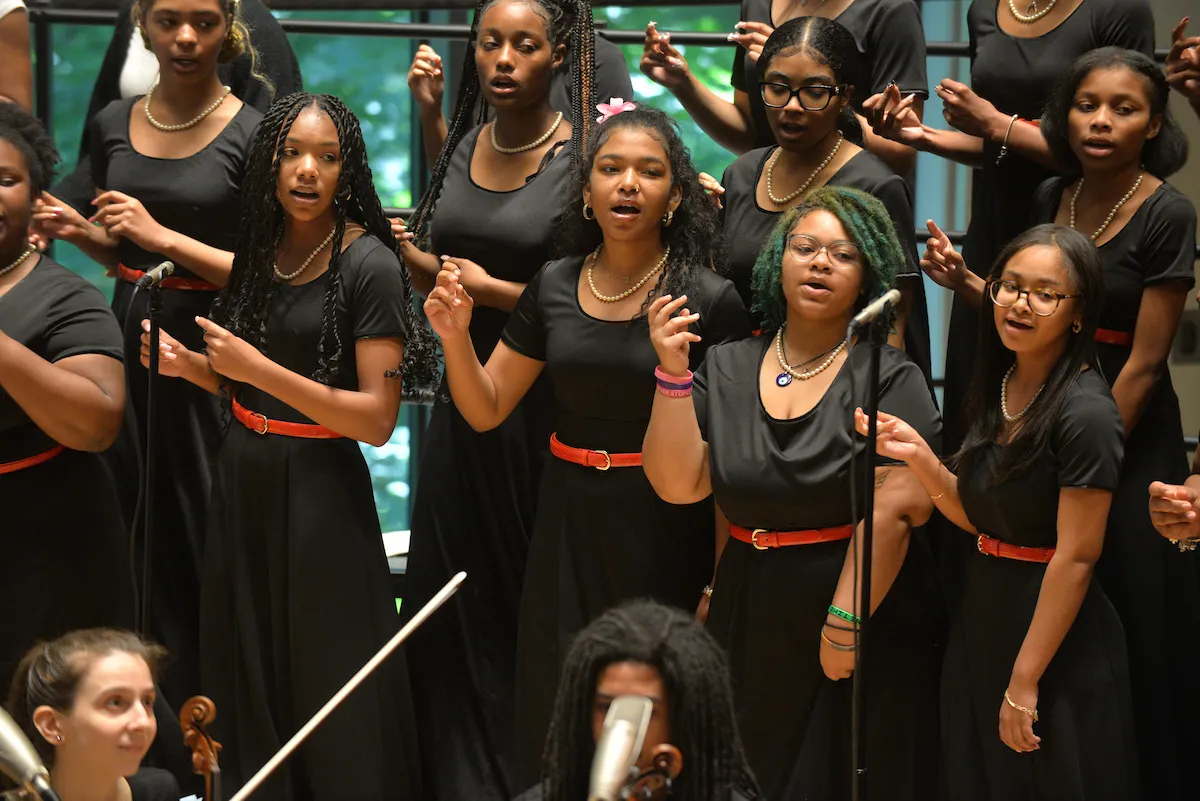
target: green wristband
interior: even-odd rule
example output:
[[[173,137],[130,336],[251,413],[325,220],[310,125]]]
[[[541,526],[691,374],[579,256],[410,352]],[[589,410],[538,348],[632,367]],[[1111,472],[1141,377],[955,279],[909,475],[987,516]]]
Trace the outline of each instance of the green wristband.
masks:
[[[831,604],[828,609],[829,614],[834,615],[849,622],[857,625],[861,625],[861,620],[856,616]]]

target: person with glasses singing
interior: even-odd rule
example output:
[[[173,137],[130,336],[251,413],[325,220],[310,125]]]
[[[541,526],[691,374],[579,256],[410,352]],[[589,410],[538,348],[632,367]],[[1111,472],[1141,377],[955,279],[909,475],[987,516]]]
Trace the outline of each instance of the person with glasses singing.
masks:
[[[1170,88],[1161,70],[1147,55],[1117,48],[1100,48],[1078,59],[1056,85],[1042,117],[1042,131],[1068,175],[1043,182],[1033,199],[1033,221],[1070,225],[1095,241],[1102,260],[1105,289],[1096,337],[1099,363],[1123,419],[1126,442],[1121,482],[1114,492],[1105,553],[1096,570],[1102,584],[1120,614],[1128,640],[1145,797],[1191,799],[1200,796],[1200,772],[1181,747],[1200,718],[1200,689],[1161,679],[1200,664],[1200,641],[1177,632],[1200,631],[1200,565],[1191,553],[1185,557],[1155,531],[1147,509],[1147,489],[1154,480],[1181,485],[1188,474],[1179,405],[1166,365],[1193,279],[1197,215],[1190,200],[1164,180],[1184,166],[1188,142],[1167,108]]]
[[[784,23],[769,37],[758,61],[762,81],[757,85],[774,138],[779,144],[752,150],[739,158],[725,171],[721,196],[727,248],[723,271],[732,279],[748,309],[752,306],[751,287],[753,270],[759,251],[783,213],[803,203],[808,194],[825,185],[856,188],[880,198],[890,216],[904,250],[896,279],[905,298],[889,343],[906,351],[929,376],[929,335],[924,292],[914,243],[908,232],[914,229],[912,196],[907,185],[883,161],[863,148],[863,130],[851,106],[864,66],[851,33],[837,22],[820,17],[804,17]]]
[[[1128,666],[1121,622],[1093,572],[1106,542],[1107,514],[1121,475],[1123,428],[1118,408],[1099,368],[1095,337],[1106,302],[1101,260],[1087,236],[1064,226],[1045,224],[1029,230],[1009,244],[987,278],[974,376],[968,392],[967,419],[973,421],[961,449],[947,466],[902,415],[878,414],[878,454],[904,462],[944,515],[977,540],[967,563],[963,597],[952,628],[941,678],[942,797],[949,799],[1024,799],[1028,801],[1125,801],[1139,797]],[[865,434],[868,421],[860,408],[856,413],[857,429]]]
[[[710,594],[707,627],[729,654],[737,709],[747,755],[766,799],[848,799],[852,772],[850,698],[857,625],[868,613],[857,608],[855,569],[860,560],[855,532],[870,484],[861,479],[865,441],[856,435],[851,411],[866,391],[870,349],[845,341],[850,318],[891,285],[903,253],[883,203],[854,188],[822,187],[781,218],[765,245],[754,271],[755,314],[764,321],[764,336],[711,347],[694,376],[688,372],[689,357],[701,339],[686,329],[693,315],[676,315],[682,302],[661,297],[649,308],[650,333],[659,361],[659,386],[643,446],[644,470],[659,497],[673,504],[692,503],[711,494],[730,522]],[[934,796],[937,679],[944,629],[930,552],[910,531],[928,520],[933,504],[905,466],[883,460],[874,473],[874,536],[871,631],[867,660],[867,765],[871,778],[869,799],[926,801]],[[880,408],[913,421],[926,440],[937,441],[940,419],[920,370],[898,350],[886,345],[881,351]]]

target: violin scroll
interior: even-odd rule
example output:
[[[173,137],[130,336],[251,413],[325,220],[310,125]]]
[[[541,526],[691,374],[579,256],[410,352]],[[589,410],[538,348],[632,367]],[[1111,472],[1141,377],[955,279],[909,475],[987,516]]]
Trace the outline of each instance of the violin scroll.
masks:
[[[202,696],[193,696],[181,708],[179,719],[185,744],[192,749],[193,772],[204,777],[206,785],[206,799],[218,799],[213,794],[214,780],[219,780],[220,772],[218,755],[223,746],[208,734],[206,727],[214,721],[216,716],[216,706],[209,698]]]

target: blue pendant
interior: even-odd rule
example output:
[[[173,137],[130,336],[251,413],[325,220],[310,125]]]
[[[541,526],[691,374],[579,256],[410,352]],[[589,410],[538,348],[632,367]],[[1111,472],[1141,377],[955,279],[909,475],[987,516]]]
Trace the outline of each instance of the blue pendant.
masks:
[[[785,387],[791,384],[793,379],[791,374],[785,371],[779,374],[776,379],[776,384],[780,387]]]

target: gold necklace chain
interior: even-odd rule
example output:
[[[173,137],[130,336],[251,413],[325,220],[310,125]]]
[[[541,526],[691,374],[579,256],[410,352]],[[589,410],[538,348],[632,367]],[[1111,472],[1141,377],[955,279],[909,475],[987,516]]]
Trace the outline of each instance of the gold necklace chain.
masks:
[[[626,291],[614,296],[603,295],[597,289],[593,279],[593,271],[599,255],[603,247],[602,243],[590,256],[590,263],[587,273],[587,280],[592,294],[599,300],[606,303],[614,303],[623,300],[631,295],[647,283],[649,279],[664,268],[669,258],[671,246],[667,246],[666,251],[657,264],[636,283]]]

